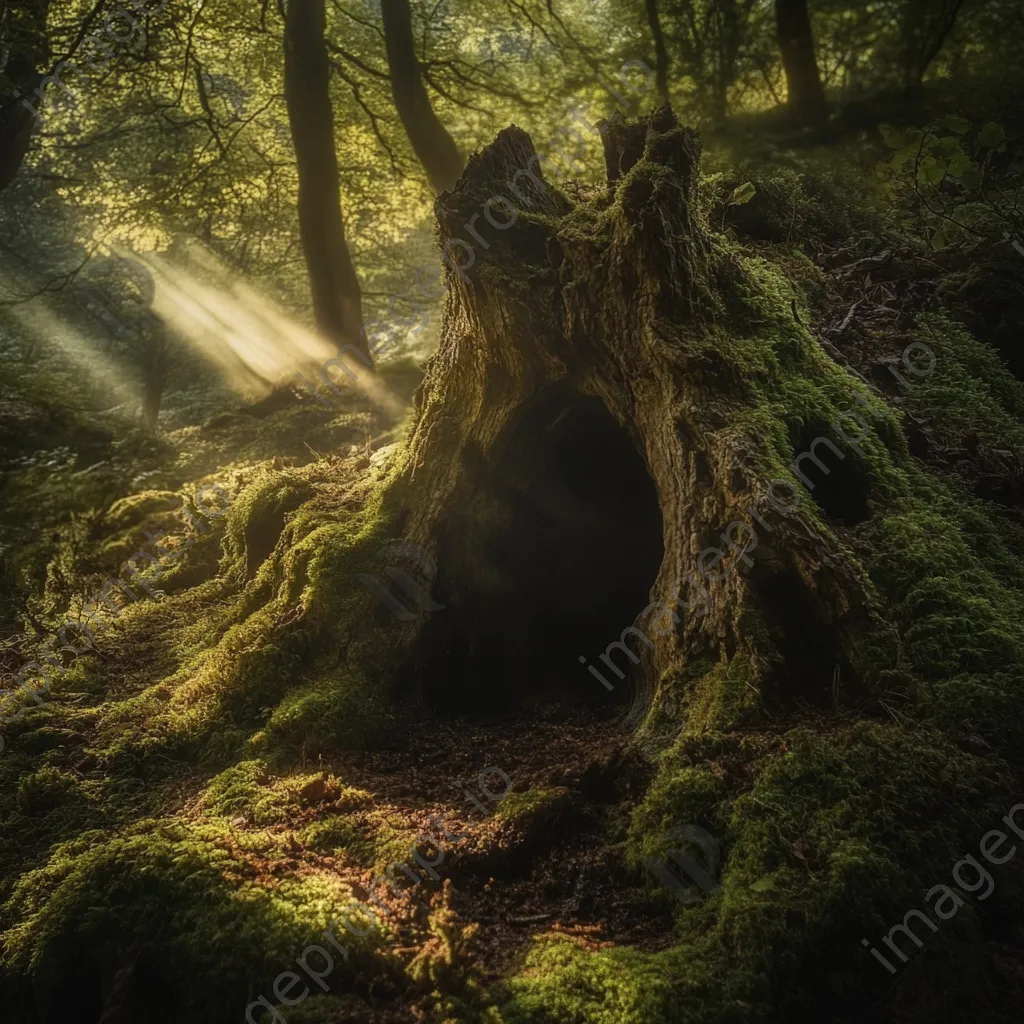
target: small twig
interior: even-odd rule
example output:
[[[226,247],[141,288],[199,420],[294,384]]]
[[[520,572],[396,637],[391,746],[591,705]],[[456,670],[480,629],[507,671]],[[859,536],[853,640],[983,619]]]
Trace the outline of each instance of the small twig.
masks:
[[[856,300],[851,307],[842,323],[837,330],[836,334],[841,334],[844,332],[851,322],[854,314],[863,301],[863,298]]]
[[[530,924],[542,922],[550,919],[552,915],[548,913],[537,914],[505,918],[508,924]]]

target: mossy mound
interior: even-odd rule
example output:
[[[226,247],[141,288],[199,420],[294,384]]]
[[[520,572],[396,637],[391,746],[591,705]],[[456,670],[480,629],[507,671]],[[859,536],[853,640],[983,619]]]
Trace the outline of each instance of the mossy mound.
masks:
[[[298,878],[267,876],[267,867],[276,847],[264,837],[247,838],[208,826],[188,827],[179,822],[142,821],[116,838],[92,831],[55,849],[46,866],[23,876],[4,908],[5,915],[15,915],[20,923],[5,933],[5,960],[47,1019],[63,1020],[61,1003],[74,998],[77,1016],[100,1016],[103,982],[125,967],[141,974],[149,991],[158,991],[192,1021],[221,1021],[239,1012],[239,993],[268,991],[283,963],[293,963],[297,952],[316,942],[335,914],[351,900],[351,889],[327,872]],[[338,957],[336,985],[349,972],[348,961]],[[350,957],[361,949],[359,942],[346,934]],[[372,936],[361,943],[363,951],[373,947]]]
[[[731,734],[684,740],[663,755],[656,780],[632,816],[628,843],[634,862],[668,853],[658,835],[683,822],[700,824],[721,844],[721,886],[697,906],[678,908],[678,944],[656,953],[626,948],[603,949],[563,936],[540,937],[520,972],[503,986],[505,1023],[531,1020],[538,1012],[557,1022],[665,1021],[669,1022],[764,1021],[777,1019],[778,993],[785,992],[789,1013],[806,1014],[841,993],[844,1019],[853,1019],[884,994],[893,979],[884,969],[863,975],[852,970],[865,935],[875,944],[912,907],[929,908],[921,896],[934,885],[950,882],[953,865],[966,853],[977,853],[979,841],[1021,798],[1010,766],[958,750],[939,733],[861,722],[838,731],[799,730],[772,736]],[[992,976],[992,961],[978,938],[993,925],[1007,939],[1020,938],[1018,920],[1024,893],[1024,864],[996,870],[1000,906],[967,905],[934,935],[921,927],[928,948],[907,971],[940,971],[952,960],[974,978]],[[969,985],[956,996],[966,1008]]]

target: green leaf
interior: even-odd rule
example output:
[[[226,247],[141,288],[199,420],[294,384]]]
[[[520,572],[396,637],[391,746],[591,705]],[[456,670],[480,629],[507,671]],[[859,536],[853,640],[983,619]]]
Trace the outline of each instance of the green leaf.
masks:
[[[979,145],[984,148],[995,148],[1004,142],[1006,138],[1004,129],[998,124],[994,122],[989,122],[979,131],[978,141]]]
[[[931,239],[931,246],[934,251],[940,251],[948,247],[950,240],[947,234],[946,225],[942,223],[934,233]]]
[[[914,159],[917,154],[918,149],[917,145],[908,145],[897,150],[893,156],[891,162],[891,166],[898,169],[911,160]]]
[[[962,135],[969,131],[971,124],[967,119],[956,115],[951,115],[944,118],[939,122],[939,126],[946,130],[958,135]]]
[[[727,202],[726,206],[739,205],[743,205],[749,202],[756,194],[756,187],[749,181],[742,184],[735,189]]]
[[[946,170],[943,164],[933,157],[930,156],[921,161],[918,173],[918,178],[919,182],[937,185],[942,182],[946,175]]]
[[[879,129],[885,142],[890,148],[899,149],[906,145],[908,140],[904,131],[893,126],[884,124],[879,126]]]
[[[956,221],[951,220],[943,222],[943,231],[947,244],[952,244],[957,241],[962,239],[964,235],[964,230],[962,224]],[[965,208],[961,207],[957,212],[962,213]]]
[[[967,170],[974,166],[973,162],[966,153],[961,151],[954,154],[951,158],[948,165],[948,172],[950,176],[958,179],[962,179]]]
[[[983,175],[979,168],[973,164],[962,173],[962,181],[965,187],[972,190],[979,190],[983,183]]]

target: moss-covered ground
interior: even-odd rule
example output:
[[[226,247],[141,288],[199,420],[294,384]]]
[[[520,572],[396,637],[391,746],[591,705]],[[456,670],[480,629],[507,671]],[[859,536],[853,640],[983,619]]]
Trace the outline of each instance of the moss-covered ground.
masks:
[[[723,172],[703,184],[717,252],[738,268],[745,337],[708,333],[707,344],[760,394],[736,427],[768,440],[766,474],[784,476],[793,457],[858,394],[873,417],[871,433],[835,500],[858,511],[846,518],[807,497],[809,514],[862,577],[879,625],[853,660],[859,691],[776,678],[769,694],[743,656],[677,665],[664,679],[639,743],[589,702],[531,704],[493,721],[431,714],[401,683],[387,613],[369,614],[360,576],[377,571],[380,546],[397,537],[395,485],[405,452],[400,442],[367,451],[367,415],[293,404],[265,418],[228,415],[169,439],[174,459],[60,527],[47,549],[18,650],[22,661],[55,658],[41,697],[9,696],[0,771],[0,991],[5,1020],[98,1022],[121,987],[134,993],[141,1021],[236,1021],[347,908],[359,934],[343,932],[348,955],[320,988],[281,1014],[290,1022],[438,1020],[498,1024],[703,1024],[782,1021],[1018,1021],[1024,1000],[1024,854],[993,870],[994,893],[966,901],[892,976],[866,952],[940,883],[1024,795],[1024,539],[1018,494],[1024,390],[983,335],[940,301],[944,262],[887,220],[885,200],[819,155],[799,169],[749,171],[758,194],[749,209],[722,205],[738,182]],[[656,885],[644,862],[668,854],[665,835],[686,824],[707,830],[721,851],[717,887],[689,905]],[[111,593],[89,620],[93,645],[45,646],[65,617],[81,618],[100,587],[156,531],[163,553],[136,581],[138,601]],[[928,373],[902,359],[914,341],[935,355]],[[195,491],[216,484],[227,503],[206,515]],[[376,897],[374,917],[349,909]]]

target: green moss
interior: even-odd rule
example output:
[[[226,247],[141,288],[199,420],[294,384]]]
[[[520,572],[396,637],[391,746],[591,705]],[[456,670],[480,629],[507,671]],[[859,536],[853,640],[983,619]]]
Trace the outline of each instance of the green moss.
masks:
[[[769,1020],[782,1000],[797,1015],[832,998],[827,975],[833,964],[865,957],[859,939],[885,933],[931,886],[949,880],[952,866],[965,852],[976,851],[981,838],[1021,796],[1006,764],[965,754],[938,734],[864,722],[822,735],[809,729],[792,730],[760,747],[748,735],[745,752],[727,737],[706,737],[688,751],[681,747],[662,759],[657,778],[633,818],[630,845],[635,864],[648,854],[665,854],[651,831],[701,823],[719,844],[722,854],[721,888],[696,906],[678,909],[678,943],[656,954],[622,947],[588,952],[564,938],[541,939],[505,990],[504,1020],[525,1022],[542,1009],[555,1022],[656,1021],[698,1023]],[[982,969],[984,951],[962,940],[980,933],[979,911],[964,906],[956,922],[928,936],[929,957],[955,950],[965,971]],[[1000,875],[1000,897],[1014,915],[1024,899],[1020,864]],[[881,971],[868,974],[853,1003],[882,999],[891,977]],[[686,764],[687,759],[715,757],[713,764]]]
[[[181,497],[172,491],[147,490],[126,496],[114,502],[103,517],[103,526],[112,532],[120,532],[139,525],[148,517],[154,513],[174,512],[181,507]]]
[[[322,500],[314,486],[279,480],[280,475],[260,478],[229,512],[226,570],[236,580],[249,553],[247,532],[268,506],[279,510],[303,493],[311,494],[282,529],[285,536],[246,583],[234,582],[235,596],[200,624],[194,621],[196,606],[187,596],[170,600],[171,609],[192,609],[193,619],[178,643],[182,653],[196,652],[174,674],[104,711],[100,727],[103,754],[111,763],[161,757],[216,766],[219,758],[239,755],[248,736],[253,742],[252,752],[280,756],[344,746],[364,746],[387,728],[387,692],[376,683],[380,664],[387,662],[388,649],[371,633],[363,659],[372,670],[361,671],[355,649],[348,651],[349,668],[340,663],[338,652],[354,615],[367,611],[367,598],[356,574],[376,569],[374,558],[384,539],[388,519],[377,502],[357,511],[339,507],[330,490]],[[212,602],[231,590],[211,583],[203,600]]]
[[[242,574],[251,579],[273,550],[284,528],[286,515],[294,511],[313,494],[313,489],[308,481],[294,473],[265,470],[235,498],[228,511],[224,547],[227,563],[224,567],[226,572]]]
[[[495,810],[494,815],[499,820],[513,824],[524,829],[553,822],[569,803],[569,791],[562,787],[528,789],[524,792],[513,792],[506,795]]]
[[[713,181],[715,210],[722,223],[737,230],[742,238],[789,247],[822,240],[847,242],[856,237],[885,238],[887,205],[873,174],[864,172],[874,159],[866,150],[861,163],[856,152],[847,149],[839,161],[831,150],[816,150],[798,156],[792,152],[764,154],[767,159],[749,160],[750,145],[747,141],[736,150],[710,148],[704,163],[709,170],[722,170]],[[735,188],[749,180],[757,189],[754,198],[745,205],[723,207]]]
[[[501,1016],[505,1024],[528,1024],[539,1019],[568,1024],[647,1024],[685,1019],[672,1012],[670,999],[674,986],[661,958],[647,956],[637,950],[620,948],[593,953],[580,948],[566,937],[543,939],[529,952],[523,969],[508,984],[509,998],[501,1007]]]
[[[21,778],[16,793],[16,806],[24,814],[40,814],[75,799],[79,792],[79,781],[74,775],[56,768],[47,766]]]
[[[912,349],[908,355],[909,368],[902,365],[897,368],[910,385],[906,392],[913,408],[936,419],[940,428],[956,439],[973,432],[982,443],[994,448],[1019,450],[1024,444],[1024,385],[1011,375],[994,349],[976,339],[961,325],[942,314],[924,314],[919,317],[913,339],[933,350],[934,360],[921,348]]]
[[[326,773],[301,773],[280,777],[273,776],[267,763],[258,759],[238,762],[209,781],[199,804],[207,815],[228,818],[244,816],[249,824],[260,826],[282,823],[307,808],[327,805],[352,809],[364,805],[371,795],[362,790],[346,786],[338,779]]]
[[[643,802],[634,810],[630,821],[628,851],[630,861],[635,867],[641,863],[643,857],[664,854],[663,835],[678,824],[692,824],[721,833],[722,822],[718,820],[719,806],[726,792],[724,780],[707,765],[690,763],[675,749],[664,754],[654,782],[648,791]]]
[[[362,676],[346,671],[321,675],[313,682],[290,691],[274,710],[262,734],[253,739],[258,746],[264,741],[275,746],[285,746],[295,749],[301,744],[308,757],[330,749],[362,749],[383,735],[389,722],[388,706],[380,687]]]
[[[747,658],[741,654],[729,660],[723,659],[704,672],[677,687],[682,697],[682,714],[687,732],[718,731],[736,727],[753,716],[760,706],[761,695],[754,683],[756,674]],[[688,677],[696,666],[689,666]]]
[[[258,864],[269,852],[265,837],[229,836],[212,827],[193,828],[169,822],[140,822],[127,834],[114,838],[93,831],[55,849],[46,865],[23,876],[3,911],[11,923],[3,935],[7,966],[32,983],[43,1001],[68,998],[78,985],[87,991],[98,983],[107,950],[135,950],[138,956],[155,942],[161,951],[156,976],[189,1021],[215,1022],[239,1015],[254,991],[269,991],[274,978],[289,967],[351,898],[351,890],[334,875],[318,873],[261,881]],[[345,945],[353,953],[373,947],[373,933],[363,941],[346,934]],[[345,960],[336,965],[335,983],[348,973]]]
[[[372,866],[376,862],[374,839],[365,835],[347,815],[330,815],[311,824],[301,831],[299,838],[304,845],[325,855],[336,856],[343,852],[350,854],[360,863],[366,866]]]
[[[973,733],[987,738],[1006,758],[1020,762],[1018,738],[1024,728],[1024,714],[1020,707],[1018,682],[1024,670],[1024,594],[1021,590],[1021,567],[992,526],[977,518],[977,503],[932,489],[930,508],[907,502],[873,525],[865,537],[864,554],[901,634],[903,651],[913,672],[922,683],[921,710],[953,733]],[[971,537],[982,550],[972,547]]]

